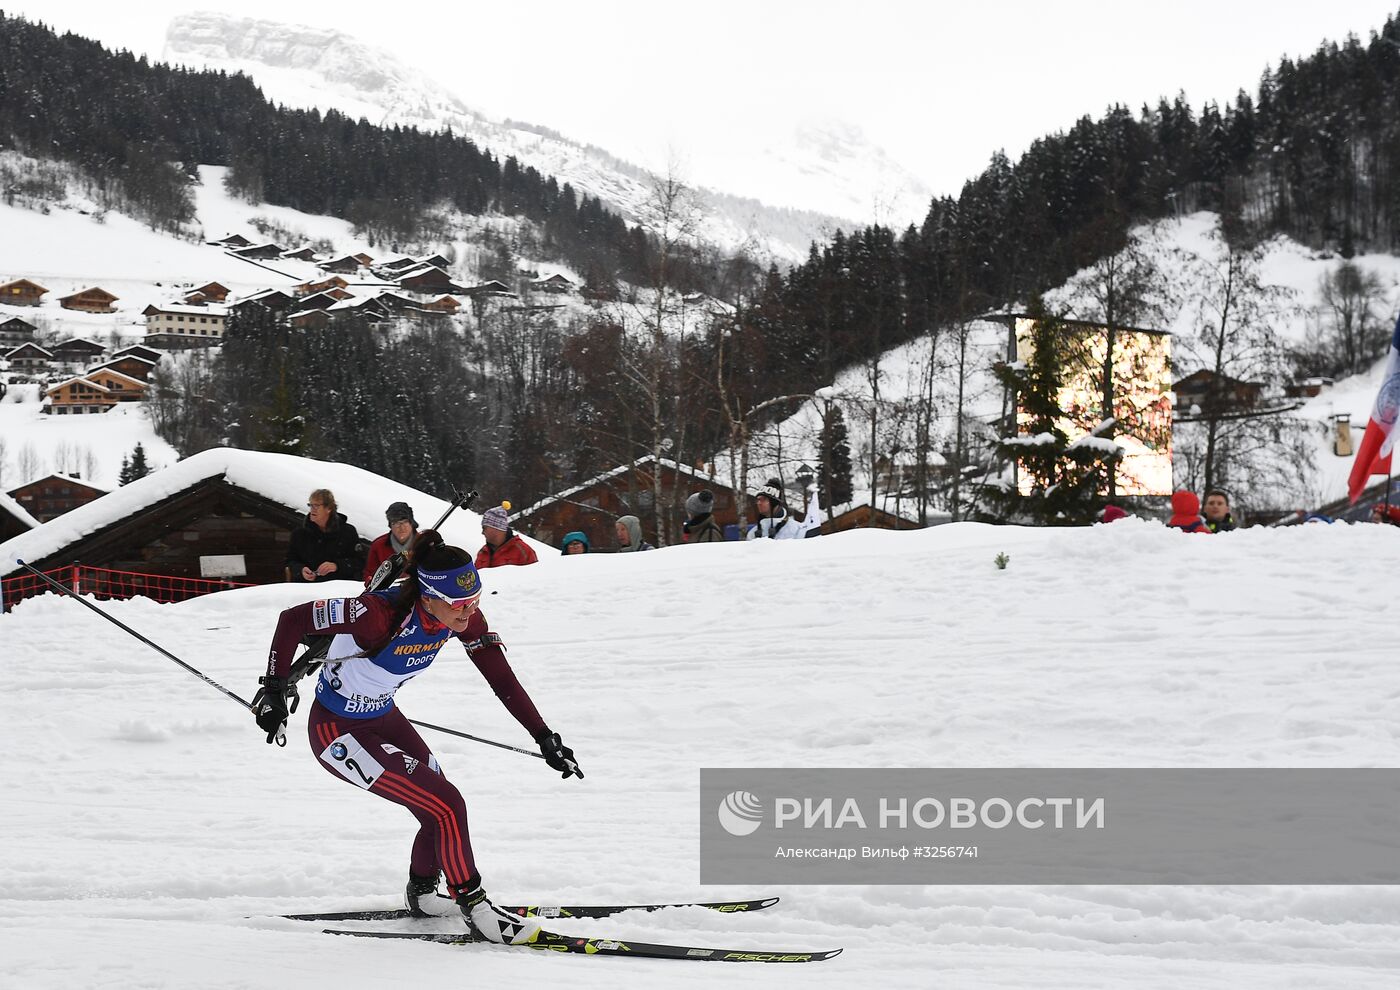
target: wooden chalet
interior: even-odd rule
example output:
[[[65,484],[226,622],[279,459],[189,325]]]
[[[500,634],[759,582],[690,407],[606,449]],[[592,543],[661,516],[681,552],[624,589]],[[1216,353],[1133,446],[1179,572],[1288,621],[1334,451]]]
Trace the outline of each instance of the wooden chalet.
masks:
[[[0,284],[0,303],[16,306],[39,306],[43,295],[50,291],[36,282],[22,278]]]
[[[327,309],[336,303],[353,297],[352,293],[342,288],[332,286],[322,291],[304,297],[298,300],[297,307],[299,311],[309,309]]]
[[[34,340],[37,329],[33,324],[17,317],[0,321],[0,350],[6,350]]]
[[[1201,369],[1177,381],[1173,387],[1176,398],[1175,408],[1180,415],[1190,415],[1193,406],[1198,406],[1204,412],[1232,409],[1247,409],[1258,404],[1264,388],[1264,383],[1238,380],[1225,375],[1218,375],[1207,369]]]
[[[231,252],[234,256],[246,260],[271,260],[280,258],[283,250],[281,246],[273,242],[266,242],[235,249]]]
[[[1335,382],[1333,378],[1320,376],[1307,378],[1285,385],[1284,392],[1285,396],[1291,398],[1312,398],[1320,394],[1323,388],[1332,386]],[[0,325],[1,331],[4,325]]]
[[[54,359],[52,352],[30,341],[8,351],[3,356],[9,363],[12,370],[24,372],[39,372],[49,370]]]
[[[31,482],[9,491],[8,495],[40,523],[44,523],[106,494],[103,490],[66,475],[54,474]]]
[[[97,360],[105,353],[106,349],[103,344],[80,338],[70,338],[54,345],[51,349],[54,363],[71,364],[80,367],[85,367]]]
[[[244,248],[252,245],[251,240],[240,234],[235,233],[227,235],[223,238],[206,242],[212,245],[221,246],[227,248]]]
[[[40,522],[35,517],[8,494],[0,493],[0,543],[39,526]]]
[[[356,259],[362,267],[368,267],[373,263],[373,257],[363,252],[352,254],[352,257]]]
[[[293,287],[294,294],[298,296],[306,296],[325,291],[332,288],[347,289],[349,283],[338,275],[332,275],[314,279],[299,284]]]
[[[517,294],[507,285],[497,280],[491,280],[480,284],[464,288],[461,293],[474,298],[494,296],[516,298]]]
[[[104,314],[114,313],[116,311],[113,304],[119,297],[99,287],[93,286],[59,298],[59,303],[62,308],[77,311]]]
[[[283,252],[281,256],[283,259],[313,262],[317,259],[317,253],[309,246],[304,246],[299,248]]]
[[[864,528],[874,528],[890,530],[907,530],[923,528],[918,521],[877,506],[873,508],[867,503],[846,508],[838,507],[838,511],[821,526],[821,534],[829,534]]]
[[[556,294],[563,294],[571,292],[575,289],[575,285],[569,278],[557,273],[546,278],[532,280],[529,284],[530,290]]]
[[[103,413],[123,402],[142,401],[149,387],[147,382],[107,367],[100,367],[84,375],[73,377],[46,390],[45,394],[49,404],[47,412],[58,415]]]
[[[654,528],[654,504],[653,481],[660,474],[664,504],[663,515],[674,522],[674,530],[678,535],[685,518],[684,503],[690,494],[701,489],[710,489],[715,495],[715,520],[722,527],[738,525],[738,509],[732,489],[687,466],[665,459],[657,462],[651,455],[599,475],[580,484],[547,497],[512,517],[512,523],[541,541],[557,545],[566,532],[581,531],[587,535],[594,550],[615,548],[614,523],[620,516],[632,514],[640,518],[645,539],[660,546]]]
[[[462,287],[456,284],[445,270],[434,266],[422,266],[405,273],[397,280],[401,289],[428,294],[449,292],[458,293],[463,291]]]
[[[319,267],[324,271],[347,274],[354,274],[363,266],[357,255],[343,255],[319,263]]]
[[[197,292],[202,294],[208,301],[217,302],[224,302],[227,298],[230,292],[229,288],[217,282],[210,282],[193,288],[191,292]]]
[[[118,359],[129,355],[144,358],[156,365],[163,358],[164,352],[142,344],[134,344],[117,350],[112,357]]]
[[[332,317],[323,309],[310,309],[293,314],[287,318],[288,325],[297,329],[321,329],[331,325]]]
[[[420,308],[426,311],[455,315],[460,311],[461,305],[457,299],[450,295],[443,295],[437,299],[421,304]]]
[[[291,294],[278,289],[268,289],[253,294],[229,305],[228,309],[231,314],[235,314],[242,318],[247,318],[258,312],[269,313],[281,313],[292,307],[296,300]]]
[[[133,353],[127,353],[112,358],[87,370],[86,376],[90,377],[94,373],[100,370],[107,369],[113,370],[138,381],[148,383],[150,375],[158,361]]]
[[[195,306],[202,306],[208,304],[210,300],[201,292],[196,290],[187,293],[181,296],[181,304]]]

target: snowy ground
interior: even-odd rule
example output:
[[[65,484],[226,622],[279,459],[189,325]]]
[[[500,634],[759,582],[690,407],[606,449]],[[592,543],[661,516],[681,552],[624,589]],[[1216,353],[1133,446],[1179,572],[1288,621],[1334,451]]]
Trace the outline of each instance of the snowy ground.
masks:
[[[39,598],[0,618],[11,757],[3,769],[5,842],[0,843],[0,985],[31,987],[217,987],[439,985],[697,986],[1184,987],[1392,987],[1400,983],[1400,893],[1389,887],[794,887],[754,890],[698,886],[698,768],[706,766],[1395,766],[1400,755],[1393,620],[1367,591],[1390,587],[1400,555],[1400,530],[1368,526],[1308,526],[1197,539],[1134,520],[1083,530],[1027,530],[962,524],[911,533],[857,532],[812,541],[675,548],[639,556],[547,557],[537,566],[489,571],[487,612],[544,715],[576,750],[588,779],[561,781],[535,760],[439,735],[429,740],[468,798],[474,842],[490,891],[508,901],[716,898],[733,894],[781,894],[778,908],[746,917],[692,910],[554,925],[560,930],[734,947],[846,948],[833,962],[791,968],[569,957],[487,948],[339,940],[269,914],[393,904],[402,886],[413,824],[404,811],[337,782],[314,765],[297,715],[288,749],[270,748],[236,705],[71,601]],[[224,593],[176,606],[113,602],[110,611],[246,696],[254,689],[278,608],[307,597],[306,589],[277,586]],[[410,716],[528,745],[465,658],[451,652],[400,696]]]

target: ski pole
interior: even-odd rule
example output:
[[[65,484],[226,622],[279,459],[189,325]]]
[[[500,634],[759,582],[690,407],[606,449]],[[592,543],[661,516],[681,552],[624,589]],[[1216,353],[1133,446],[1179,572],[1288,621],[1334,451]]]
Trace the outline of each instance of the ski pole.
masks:
[[[246,709],[253,711],[253,706],[196,668],[182,660],[156,643],[77,594],[61,582],[40,571],[25,561],[17,558],[16,563],[59,591],[67,595],[104,618],[197,677]],[[281,745],[285,745],[285,735],[278,740]]]
[[[541,759],[545,759],[544,755],[541,753],[475,736],[467,733],[410,718],[409,722],[416,726],[430,729],[462,738]]]

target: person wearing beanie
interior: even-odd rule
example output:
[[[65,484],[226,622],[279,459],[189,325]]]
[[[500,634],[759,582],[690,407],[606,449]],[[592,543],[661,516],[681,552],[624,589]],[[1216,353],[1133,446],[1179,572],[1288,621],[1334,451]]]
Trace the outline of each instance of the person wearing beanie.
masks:
[[[634,515],[624,515],[615,521],[615,533],[619,547],[618,553],[638,552],[655,549],[654,546],[644,540],[639,518]]]
[[[714,521],[713,510],[715,501],[713,492],[706,488],[689,495],[684,506],[688,517],[683,526],[683,533],[687,543],[723,542],[725,538],[722,528]]]
[[[1207,492],[1203,508],[1203,515],[1207,526],[1212,533],[1228,532],[1236,529],[1237,525],[1231,512],[1228,493],[1222,489],[1214,488]]]
[[[487,510],[482,516],[482,530],[485,544],[478,553],[474,563],[478,569],[509,565],[526,565],[535,563],[538,559],[534,550],[511,528],[508,515],[511,502],[503,501],[501,505]]]
[[[1125,510],[1116,505],[1110,504],[1103,509],[1100,515],[1102,523],[1109,523],[1121,519],[1126,518],[1128,514]]]
[[[758,518],[756,525],[748,533],[746,539],[800,539],[804,535],[801,523],[790,516],[786,506],[781,481],[773,477],[752,493]]]
[[[1170,497],[1173,513],[1167,525],[1171,528],[1178,529],[1188,533],[1201,533],[1209,535],[1211,531],[1200,514],[1199,500],[1194,492],[1179,490]]]
[[[561,555],[576,555],[589,553],[591,548],[587,535],[581,531],[571,531],[565,535],[561,543]]]
[[[406,502],[398,501],[389,505],[385,513],[389,531],[374,540],[369,549],[363,576],[364,583],[369,584],[380,565],[394,555],[406,553],[411,547],[418,534],[418,525],[411,509]]]

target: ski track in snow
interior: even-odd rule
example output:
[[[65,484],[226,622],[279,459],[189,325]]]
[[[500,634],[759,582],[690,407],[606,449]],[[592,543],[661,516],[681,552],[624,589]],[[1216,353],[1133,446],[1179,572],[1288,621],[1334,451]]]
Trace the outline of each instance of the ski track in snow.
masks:
[[[1129,519],[1084,530],[1033,530],[964,524],[908,533],[858,532],[811,541],[675,548],[642,555],[571,558],[486,572],[487,613],[543,715],[576,750],[588,779],[563,781],[532,759],[424,732],[469,803],[473,841],[489,889],[500,902],[613,902],[781,894],[778,907],[748,916],[693,909],[549,923],[558,931],[738,948],[846,949],[836,960],[797,967],[704,965],[331,938],[276,913],[394,905],[403,882],[413,823],[401,809],[337,782],[317,767],[304,742],[305,711],[294,716],[287,750],[270,747],[238,706],[72,601],[45,596],[0,617],[0,686],[10,706],[0,867],[0,985],[19,987],[262,987],[302,982],[356,989],[389,983],[600,986],[1279,987],[1394,987],[1400,980],[1400,898],[1392,886],[796,886],[747,890],[698,886],[698,768],[708,766],[1395,766],[1400,736],[1391,611],[1363,604],[1366,591],[1390,586],[1400,554],[1400,531],[1343,525],[1243,531],[1206,540]],[[271,585],[163,607],[144,600],[105,603],[110,612],[238,693],[251,696],[279,609],[310,596],[307,588]],[[450,645],[434,668],[399,696],[408,715],[511,743],[529,745],[466,658]]]

